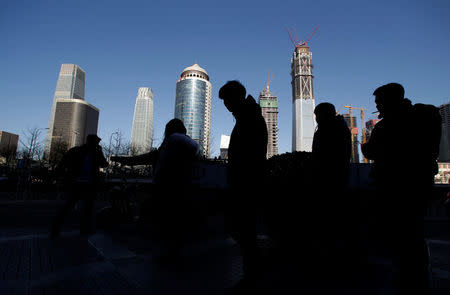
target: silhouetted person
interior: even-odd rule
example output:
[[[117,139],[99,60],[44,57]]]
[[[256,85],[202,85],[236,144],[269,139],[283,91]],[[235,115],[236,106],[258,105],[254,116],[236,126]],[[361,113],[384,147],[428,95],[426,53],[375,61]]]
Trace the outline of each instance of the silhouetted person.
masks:
[[[351,152],[351,135],[348,127],[344,119],[341,115],[337,115],[334,105],[330,103],[322,103],[316,106],[314,111],[317,123],[317,129],[314,135],[312,149],[312,161],[313,183],[311,201],[311,213],[310,220],[315,220],[315,222],[309,222],[308,226],[311,233],[310,237],[316,243],[312,243],[315,247],[314,251],[318,251],[317,256],[322,255],[330,264],[330,259],[337,259],[342,253],[337,252],[338,244],[342,249],[343,239],[348,228],[344,222],[348,215],[348,207],[346,190],[348,185],[348,181]]]
[[[326,176],[327,186],[331,187],[335,190],[341,190],[347,187],[348,183],[349,169],[351,153],[351,135],[348,127],[344,119],[341,115],[337,115],[334,105],[330,103],[321,103],[315,108],[314,112],[316,117],[317,129],[314,135],[312,148],[313,168],[315,171],[315,176],[324,178],[318,180],[318,185],[323,182]]]
[[[400,84],[390,83],[377,88],[374,93],[379,116],[382,120],[376,124],[368,142],[362,146],[362,151],[365,157],[374,161],[372,174],[376,181],[377,197],[376,207],[381,234],[387,245],[391,248],[394,260],[394,265],[399,273],[395,277],[395,284],[400,294],[428,294],[428,278],[426,270],[426,261],[424,253],[424,237],[423,220],[427,200],[430,196],[437,165],[436,161],[437,155],[435,145],[439,146],[440,132],[440,124],[432,124],[428,114],[433,114],[433,107],[419,104],[412,106],[410,101],[404,98],[404,89]]]
[[[256,274],[259,269],[258,249],[256,242],[256,217],[257,199],[262,196],[259,193],[264,185],[263,181],[267,147],[267,128],[260,107],[250,95],[246,97],[246,91],[243,85],[237,81],[229,81],[219,90],[219,97],[223,100],[226,107],[236,119],[236,123],[231,134],[228,150],[228,157],[227,178],[230,191],[228,198],[228,207],[226,215],[226,226],[233,239],[239,244],[243,258],[244,278],[235,289],[250,287],[253,285]]]
[[[51,236],[55,237],[59,236],[62,224],[70,210],[74,208],[75,204],[80,200],[84,200],[84,207],[80,227],[80,233],[84,235],[92,234],[95,232],[94,221],[94,204],[99,178],[99,167],[107,167],[107,162],[103,154],[99,143],[101,139],[93,134],[87,135],[87,143],[81,146],[74,147],[67,151],[56,169],[56,173],[64,178],[65,185],[69,192],[67,202],[59,212],[52,223]]]
[[[186,220],[189,206],[188,199],[193,166],[194,161],[198,158],[199,150],[199,144],[186,134],[187,131],[182,121],[178,119],[172,119],[166,124],[164,140],[158,150],[154,173],[153,181],[155,185],[155,190],[150,202],[150,219],[160,228],[160,232],[169,243],[168,254],[161,259],[175,260],[183,243],[182,235],[184,231],[184,227],[188,225]],[[152,157],[150,153],[131,157],[111,157],[111,160],[130,165],[147,164],[152,164]]]

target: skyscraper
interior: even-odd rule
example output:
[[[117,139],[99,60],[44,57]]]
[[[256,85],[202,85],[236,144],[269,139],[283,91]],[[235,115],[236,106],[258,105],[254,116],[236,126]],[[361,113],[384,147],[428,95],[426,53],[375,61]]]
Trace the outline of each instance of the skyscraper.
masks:
[[[442,162],[450,162],[450,103],[449,103],[442,105],[439,107],[439,111],[441,116],[442,122],[440,149],[439,156],[439,161]]]
[[[306,42],[303,42],[296,45],[291,62],[291,75],[292,79],[291,83],[292,87],[293,111],[293,124],[292,151],[312,151],[312,143],[316,125],[314,114],[315,103],[313,90],[312,55]]]
[[[266,157],[269,158],[273,156],[278,154],[278,129],[277,125],[278,111],[278,104],[277,97],[272,95],[269,90],[269,83],[267,83],[266,88],[260,93],[258,101],[260,106],[262,110],[262,114],[266,122],[268,134],[268,138],[267,153]]]
[[[176,85],[175,112],[175,118],[182,120],[187,130],[187,134],[193,139],[199,143],[201,153],[208,158],[210,154],[210,140],[211,118],[211,95],[212,89],[207,72],[196,63],[184,69]]]
[[[63,148],[69,148],[81,145],[85,143],[88,134],[97,134],[99,111],[97,108],[83,100],[79,99],[71,99],[57,98],[56,103],[54,121],[54,125],[50,150],[50,158],[54,158],[52,156],[53,151]]]
[[[96,134],[98,125],[99,110],[88,103],[84,101],[85,89],[85,72],[78,66],[74,64],[62,64],[58,78],[51,111],[48,130],[46,138],[44,154],[44,158],[51,158],[52,149],[59,149],[62,145],[66,148],[70,148],[84,143],[88,134]]]
[[[152,147],[153,133],[153,112],[154,114],[153,103],[154,95],[151,89],[146,87],[140,87],[137,95],[135,107],[132,127],[131,140],[132,152],[138,154],[150,151]]]

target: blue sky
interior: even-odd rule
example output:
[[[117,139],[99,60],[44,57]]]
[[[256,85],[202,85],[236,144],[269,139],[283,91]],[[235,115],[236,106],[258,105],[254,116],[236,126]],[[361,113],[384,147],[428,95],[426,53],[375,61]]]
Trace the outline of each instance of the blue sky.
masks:
[[[228,80],[239,79],[256,99],[265,85],[269,68],[274,77],[269,89],[279,97],[279,153],[291,151],[292,128],[291,124],[292,104],[290,78],[290,59],[294,48],[285,29],[296,27],[300,39],[304,39],[320,24],[319,29],[310,42],[314,67],[314,85],[316,104],[325,101],[332,102],[342,112],[347,112],[342,106],[347,104],[368,108],[368,113],[375,111],[372,94],[373,90],[382,84],[395,81],[405,85],[406,95],[414,101],[439,105],[450,101],[450,1],[219,1],[38,1],[6,1],[0,2],[0,90],[0,129],[22,135],[27,128],[46,128],[61,63],[74,63],[86,70],[86,100],[100,109],[99,136],[108,141],[111,133],[119,128],[127,140],[130,136],[133,113],[138,87],[151,87],[154,92],[154,123],[156,144],[161,141],[165,123],[173,117],[176,81],[182,70],[196,62],[208,71],[213,88],[212,125],[213,156],[219,153],[220,134],[230,134],[235,121],[217,97],[218,90]]]

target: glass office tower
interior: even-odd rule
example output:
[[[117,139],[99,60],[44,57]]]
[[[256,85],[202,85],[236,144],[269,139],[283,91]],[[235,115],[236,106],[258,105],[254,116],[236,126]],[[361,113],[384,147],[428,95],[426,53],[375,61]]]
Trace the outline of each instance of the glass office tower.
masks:
[[[147,87],[140,87],[137,95],[135,107],[132,127],[131,140],[132,154],[139,154],[151,151],[152,146],[153,134],[153,118],[154,114],[153,103],[154,95],[151,89]]]
[[[197,64],[195,64],[184,69],[179,80],[177,82],[176,88],[175,109],[175,113],[174,117],[182,120],[187,130],[187,134],[193,139],[199,143],[201,154],[208,158],[210,154],[210,140],[211,118],[211,85],[207,72]]]

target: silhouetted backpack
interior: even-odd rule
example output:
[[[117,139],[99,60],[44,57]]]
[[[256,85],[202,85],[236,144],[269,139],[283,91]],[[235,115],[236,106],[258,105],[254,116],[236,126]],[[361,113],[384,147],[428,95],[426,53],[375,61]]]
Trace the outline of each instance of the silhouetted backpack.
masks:
[[[426,104],[418,103],[413,105],[412,110],[413,118],[414,134],[417,140],[418,150],[421,155],[425,155],[428,159],[429,167],[429,172],[434,175],[438,173],[437,159],[439,154],[439,148],[441,135],[442,121],[440,113],[438,108],[432,105]]]

